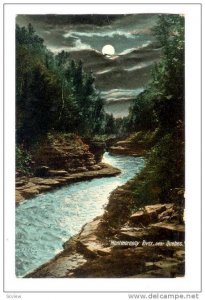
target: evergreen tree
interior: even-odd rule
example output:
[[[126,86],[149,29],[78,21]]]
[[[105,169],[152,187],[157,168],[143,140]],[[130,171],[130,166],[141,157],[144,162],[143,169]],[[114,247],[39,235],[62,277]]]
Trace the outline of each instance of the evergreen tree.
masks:
[[[147,90],[136,99],[129,118],[133,126],[134,123],[134,129],[139,129],[139,119],[144,125],[143,118],[146,123],[149,118],[155,120],[154,125],[158,130],[158,141],[152,149],[147,161],[147,164],[145,169],[146,175],[145,183],[141,186],[136,187],[136,193],[138,200],[146,194],[146,199],[153,197],[153,190],[158,190],[158,197],[161,202],[166,201],[173,201],[171,196],[176,188],[184,189],[184,18],[179,15],[160,15],[158,23],[155,29],[155,33],[162,46],[162,59],[160,63],[155,66],[152,76],[152,81]]]
[[[39,136],[46,133],[50,130],[54,130],[79,133],[82,135],[90,135],[96,133],[103,132],[105,116],[102,99],[99,97],[94,85],[95,79],[92,72],[84,73],[82,61],[76,62],[72,60],[70,62],[68,52],[62,51],[55,56],[45,47],[42,39],[37,36],[31,24],[26,27],[16,27],[16,115],[17,142],[21,142],[30,143]]]

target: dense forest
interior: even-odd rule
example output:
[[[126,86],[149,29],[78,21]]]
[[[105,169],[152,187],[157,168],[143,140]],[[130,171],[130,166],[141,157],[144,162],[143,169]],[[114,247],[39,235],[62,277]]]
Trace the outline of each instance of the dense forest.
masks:
[[[158,25],[155,28],[154,34],[156,35],[162,47],[162,59],[160,63],[156,65],[152,73],[152,81],[145,91],[137,97],[131,110],[127,121],[128,127],[134,132],[141,130],[155,130],[154,145],[149,153],[146,166],[144,170],[138,178],[139,182],[141,178],[141,184],[138,183],[135,190],[138,201],[140,200],[144,203],[148,198],[150,202],[159,201],[184,201],[183,195],[184,193],[184,162],[185,158],[184,139],[184,115],[185,111],[184,86],[184,17],[177,15],[162,16],[159,17]]]
[[[33,142],[41,136],[52,130],[64,132],[75,132],[84,136],[89,135],[106,133],[107,127],[110,127],[110,116],[105,114],[102,100],[94,85],[94,78],[92,73],[84,73],[83,68],[82,61],[76,62],[69,59],[69,53],[63,51],[55,55],[46,48],[42,39],[36,35],[31,23],[27,28],[24,27],[20,28],[17,24],[16,31],[16,95],[17,119],[16,130],[17,128],[17,142],[22,143],[29,144]]]
[[[122,119],[114,119],[112,115],[106,114],[104,108],[104,102],[95,86],[95,79],[92,72],[86,73],[83,69],[82,61],[74,61],[69,58],[69,53],[64,51],[54,54],[47,49],[42,38],[36,34],[31,24],[27,28],[16,26],[16,119],[17,167],[22,169],[26,172],[32,159],[30,155],[31,147],[43,137],[53,132],[74,133],[84,137],[102,136],[107,137],[113,133],[117,137],[130,135],[140,131],[150,131],[155,132],[153,146],[147,155],[147,161],[145,169],[137,178],[137,182],[133,188],[138,200],[144,202],[148,198],[154,201],[176,198],[175,194],[184,189],[184,18],[179,15],[160,15],[153,33],[157,38],[162,47],[162,58],[160,63],[156,64],[152,72],[152,80],[145,90],[134,101],[128,116]]]
[[[81,61],[76,62],[69,59],[69,53],[64,51],[55,55],[47,49],[42,38],[40,38],[35,32],[33,27],[30,23],[27,28],[16,26],[16,147],[17,169],[26,174],[31,171],[30,164],[32,160],[30,152],[33,146],[46,136],[55,132],[68,133],[75,133],[84,137],[89,137],[94,135],[111,134],[115,132],[115,122],[113,116],[105,113],[104,108],[104,101],[100,96],[100,92],[95,89],[94,83],[95,79],[92,73],[85,73]]]

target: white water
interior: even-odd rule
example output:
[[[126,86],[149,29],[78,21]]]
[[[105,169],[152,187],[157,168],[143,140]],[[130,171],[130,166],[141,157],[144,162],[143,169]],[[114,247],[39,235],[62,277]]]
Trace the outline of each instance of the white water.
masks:
[[[50,192],[45,193],[31,199],[26,200],[19,205],[16,209],[16,276],[20,277],[33,270],[53,257],[63,249],[62,244],[72,236],[80,231],[81,227],[86,223],[90,221],[97,216],[102,214],[105,206],[108,201],[109,195],[116,187],[125,183],[141,170],[144,165],[144,158],[112,155],[105,153],[103,157],[103,161],[121,169],[122,173],[118,176],[101,178],[72,184]]]

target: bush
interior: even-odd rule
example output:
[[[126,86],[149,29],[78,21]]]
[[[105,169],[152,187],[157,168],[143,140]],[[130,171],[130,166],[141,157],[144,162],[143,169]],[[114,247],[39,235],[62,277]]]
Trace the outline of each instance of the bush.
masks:
[[[16,171],[21,175],[31,175],[32,173],[32,157],[30,153],[26,150],[24,149],[23,145],[17,145],[16,148]]]

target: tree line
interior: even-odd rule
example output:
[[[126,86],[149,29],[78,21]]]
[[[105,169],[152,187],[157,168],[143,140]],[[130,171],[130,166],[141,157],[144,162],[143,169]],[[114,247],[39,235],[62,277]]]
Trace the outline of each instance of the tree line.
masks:
[[[45,47],[43,39],[36,34],[31,24],[26,27],[16,26],[16,138],[18,143],[30,144],[50,131],[71,132],[77,133],[83,136],[88,136],[96,134],[101,134],[112,133],[114,120],[112,116],[106,114],[104,110],[104,101],[100,96],[94,85],[95,79],[92,72],[84,72],[82,61],[75,62],[69,58],[69,53],[64,51],[54,54]]]
[[[155,145],[151,150],[148,156],[145,170],[146,178],[142,184],[136,187],[136,196],[146,202],[151,197],[153,201],[160,198],[163,201],[170,199],[174,193],[184,189],[185,134],[184,132],[185,98],[184,85],[185,87],[184,76],[184,17],[179,15],[161,15],[158,19],[158,23],[154,29],[154,33],[161,45],[162,51],[162,57],[160,62],[153,67],[151,83],[147,87],[134,101],[130,111],[129,115],[124,122],[128,131],[135,132],[141,130],[156,130]]]

